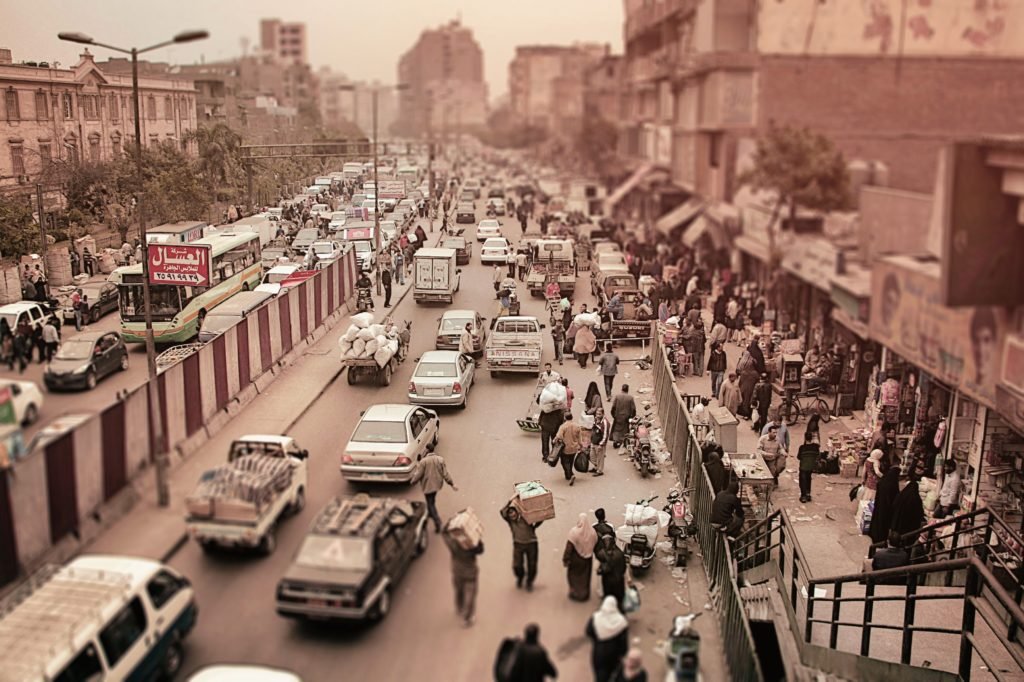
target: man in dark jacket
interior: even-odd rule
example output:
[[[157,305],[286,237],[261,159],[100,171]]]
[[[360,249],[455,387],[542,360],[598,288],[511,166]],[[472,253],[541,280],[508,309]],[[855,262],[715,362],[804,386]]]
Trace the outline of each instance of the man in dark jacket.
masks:
[[[559,429],[565,421],[563,410],[557,409],[550,412],[545,412],[541,411],[538,420],[541,431],[542,460],[546,462],[550,452],[552,442]]]
[[[514,652],[514,658],[508,675],[504,678],[504,682],[543,682],[549,678],[558,678],[558,673],[543,646],[539,644],[539,626],[531,623],[525,628],[523,641],[519,643]]]
[[[769,413],[772,397],[772,389],[771,385],[768,381],[768,374],[762,374],[758,382],[755,384],[753,393],[754,399],[752,405],[757,408],[759,418],[752,426],[753,430],[759,433],[763,430],[769,419]]]
[[[713,341],[711,345],[707,366],[709,372],[711,377],[711,395],[716,398],[719,396],[719,390],[724,379],[728,360],[726,355],[719,342]]]
[[[712,504],[710,520],[711,524],[721,527],[729,537],[736,538],[739,534],[743,527],[744,513],[741,502],[738,497],[739,487],[737,482],[733,481],[729,483],[725,490],[717,494]]]
[[[381,275],[381,282],[383,286],[385,298],[384,307],[391,307],[392,285],[392,277],[389,269],[382,268]]]
[[[814,432],[808,431],[805,435],[805,443],[798,448],[797,458],[799,462],[800,503],[811,502],[811,479],[821,453],[820,444],[814,442]]]
[[[720,456],[717,452],[712,451],[708,456],[704,466],[713,489],[713,491],[716,495],[720,492],[726,489],[729,479],[729,473],[725,468]]]

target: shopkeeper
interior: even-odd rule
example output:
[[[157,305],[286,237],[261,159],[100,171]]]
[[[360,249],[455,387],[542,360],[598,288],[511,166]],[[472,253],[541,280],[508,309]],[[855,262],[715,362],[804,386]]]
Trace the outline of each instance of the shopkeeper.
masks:
[[[934,514],[935,519],[942,519],[954,512],[960,505],[960,494],[962,485],[961,478],[956,461],[948,458],[944,463],[944,477],[939,496],[939,503]]]

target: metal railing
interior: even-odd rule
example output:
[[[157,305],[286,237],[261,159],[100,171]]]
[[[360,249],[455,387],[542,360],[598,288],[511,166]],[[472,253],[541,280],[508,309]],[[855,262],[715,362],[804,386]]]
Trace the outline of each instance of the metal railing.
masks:
[[[739,573],[768,564],[774,564],[780,589],[785,595],[800,627],[805,642],[867,657],[872,655],[872,634],[879,631],[900,631],[899,664],[912,665],[915,634],[943,635],[959,639],[956,670],[961,679],[970,679],[974,654],[981,659],[993,678],[1002,679],[1008,665],[1018,667],[1013,672],[1014,679],[1024,673],[1024,650],[1015,639],[1024,621],[1024,611],[982,558],[974,556],[937,560],[896,568],[846,575],[817,578],[810,575],[809,566],[786,510],[778,510],[739,536],[731,547]],[[965,586],[954,591],[926,589],[925,582],[928,575],[959,572],[966,574]],[[920,622],[918,607],[930,603],[942,603],[946,618],[939,625]],[[841,630],[860,631],[855,647],[840,641]],[[823,630],[827,635],[827,645],[816,640]],[[886,614],[875,610],[889,608]]]
[[[692,488],[690,500],[700,548],[712,603],[716,609],[731,680],[760,682],[764,677],[736,579],[733,556],[725,536],[710,526],[710,515],[714,492],[703,465],[700,446],[689,417],[688,400],[694,396],[683,396],[678,392],[668,359],[659,337],[655,331],[652,358],[656,404],[664,438],[683,488]]]

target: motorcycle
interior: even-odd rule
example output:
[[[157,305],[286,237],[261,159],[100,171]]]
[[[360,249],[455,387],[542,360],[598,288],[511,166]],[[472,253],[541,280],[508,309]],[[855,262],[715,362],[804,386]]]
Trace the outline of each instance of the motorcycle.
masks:
[[[702,614],[677,615],[673,620],[673,627],[669,633],[666,654],[667,662],[672,672],[667,679],[674,682],[692,682],[698,679],[699,663],[699,651],[700,635],[692,626],[695,619]]]
[[[669,493],[667,504],[663,509],[669,516],[667,534],[672,540],[676,567],[685,567],[690,553],[689,538],[696,536],[697,530],[689,503],[688,494],[692,488],[683,491],[675,490]]]
[[[651,424],[649,411],[643,415],[639,415],[630,419],[626,445],[630,458],[644,479],[650,474],[657,472],[652,453],[649,432]]]
[[[663,524],[658,511],[650,505],[658,496],[645,499],[641,499],[634,505],[627,505],[624,525],[617,530],[617,538],[624,543],[623,551],[629,566],[635,571],[644,570],[649,568],[654,558],[659,526]]]
[[[356,306],[358,312],[365,312],[373,309],[373,302],[370,288],[366,287],[359,287],[357,290],[357,297]]]

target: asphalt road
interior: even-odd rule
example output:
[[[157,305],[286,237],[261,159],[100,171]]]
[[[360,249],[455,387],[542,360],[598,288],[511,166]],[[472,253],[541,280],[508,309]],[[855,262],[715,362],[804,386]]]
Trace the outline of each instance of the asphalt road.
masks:
[[[654,492],[664,496],[671,479],[641,481],[628,463],[610,453],[604,478],[580,475],[574,488],[563,482],[561,471],[541,463],[539,437],[521,432],[514,421],[525,412],[536,381],[532,375],[491,377],[481,370],[472,389],[468,410],[442,410],[439,448],[460,491],[445,488],[439,496],[438,505],[444,518],[469,505],[477,510],[485,526],[486,553],[480,558],[481,574],[476,625],[465,630],[454,613],[448,550],[435,534],[426,554],[414,562],[395,594],[390,615],[378,626],[346,626],[300,623],[276,615],[273,592],[313,518],[331,496],[366,490],[374,494],[420,497],[419,487],[354,487],[343,481],[338,471],[340,452],[363,410],[373,403],[406,402],[406,387],[417,356],[432,348],[437,319],[445,308],[416,306],[409,296],[394,312],[395,319],[414,321],[411,355],[387,389],[335,381],[289,432],[310,452],[310,488],[304,513],[283,522],[277,534],[278,547],[272,556],[205,554],[190,541],[174,557],[171,563],[193,581],[201,610],[197,628],[188,642],[186,673],[214,663],[244,662],[292,669],[306,680],[489,680],[496,647],[504,636],[519,634],[528,621],[541,624],[541,639],[555,659],[563,680],[589,680],[589,645],[582,634],[588,617],[599,605],[599,582],[595,579],[589,604],[570,602],[561,558],[567,534],[578,514],[605,505],[613,523],[620,523],[623,504]],[[555,493],[558,517],[540,527],[540,574],[532,594],[516,589],[511,568],[511,538],[497,511],[510,498],[514,481],[543,480]],[[463,267],[461,290],[453,306],[476,309],[489,318],[495,313],[490,267],[481,266],[477,247],[471,264]],[[650,672],[664,670],[649,650],[670,624],[659,611],[641,609],[630,635],[642,637]],[[581,397],[596,370],[568,363],[560,368]],[[543,317],[543,302],[523,295],[523,313]],[[671,582],[666,567],[657,563],[643,580]],[[503,232],[515,241],[519,236],[518,223],[505,219]],[[545,336],[545,356],[551,356],[550,337]],[[627,347],[619,353],[625,357],[639,352]],[[576,301],[589,301],[589,286],[581,287],[586,294]],[[635,367],[622,367],[637,378]]]

